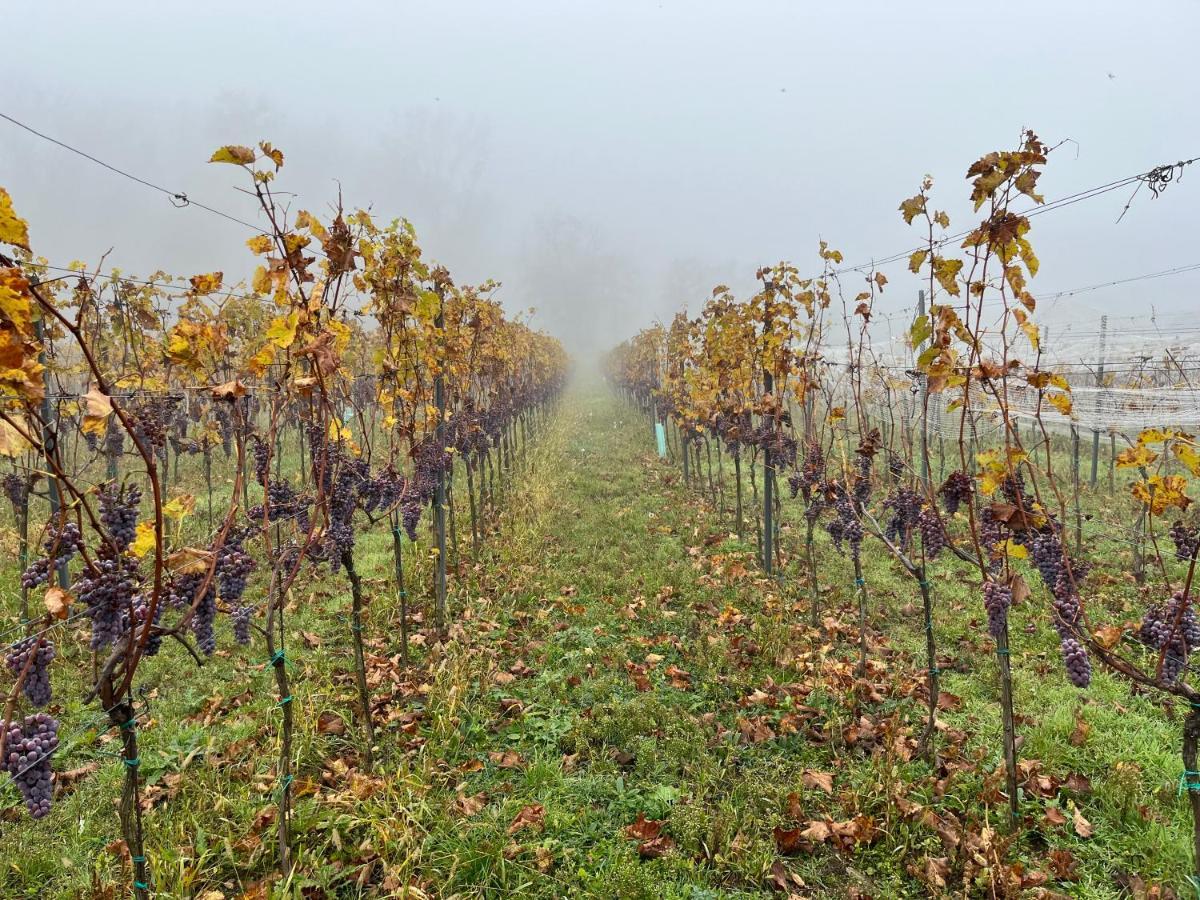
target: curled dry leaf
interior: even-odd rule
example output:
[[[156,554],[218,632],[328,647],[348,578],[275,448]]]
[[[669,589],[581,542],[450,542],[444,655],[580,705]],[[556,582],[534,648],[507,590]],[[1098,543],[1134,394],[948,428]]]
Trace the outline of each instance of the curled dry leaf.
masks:
[[[68,617],[69,610],[73,597],[69,592],[59,586],[53,586],[47,589],[44,598],[44,604],[47,611],[53,618],[64,619]]]
[[[511,835],[526,828],[541,829],[544,823],[544,807],[540,804],[531,804],[522,808],[508,828],[507,833]]]

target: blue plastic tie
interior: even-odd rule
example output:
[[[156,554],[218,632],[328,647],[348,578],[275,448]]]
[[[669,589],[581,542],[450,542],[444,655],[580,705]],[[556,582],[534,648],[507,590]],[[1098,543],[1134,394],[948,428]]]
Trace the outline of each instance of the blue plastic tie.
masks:
[[[288,695],[280,700],[277,704],[278,707],[282,707],[292,701],[292,696]]]

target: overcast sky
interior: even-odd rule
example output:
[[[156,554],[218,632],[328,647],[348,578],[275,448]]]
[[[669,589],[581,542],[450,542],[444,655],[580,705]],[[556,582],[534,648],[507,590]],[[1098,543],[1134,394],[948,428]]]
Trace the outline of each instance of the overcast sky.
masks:
[[[0,110],[139,176],[243,217],[255,216],[233,167],[205,164],[214,147],[269,139],[288,156],[277,187],[297,193],[296,206],[326,213],[340,185],[347,204],[412,219],[429,256],[447,264],[461,283],[497,278],[510,309],[535,306],[538,322],[582,355],[603,348],[690,300],[694,312],[718,281],[748,291],[756,265],[787,259],[807,267],[822,236],[856,263],[908,249],[916,237],[895,211],[927,172],[935,178],[935,198],[959,227],[969,223],[964,171],[983,152],[1013,145],[1024,125],[1053,143],[1070,138],[1053,156],[1040,185],[1049,200],[1200,153],[1200,79],[1194,64],[1200,2],[827,3],[677,0],[336,3],[45,3],[9,10]],[[226,271],[228,280],[251,272],[245,229],[196,209],[173,209],[167,199],[0,121],[0,180],[30,223],[35,250],[57,262],[108,259],[129,273]],[[1155,200],[1144,190],[1119,226],[1126,190],[1037,218],[1032,236],[1043,263],[1035,288],[1045,294],[1200,261],[1200,162]],[[1197,307],[1200,271],[1061,299],[1045,312],[1049,321],[1094,323],[1101,313],[1150,316],[1172,325]],[[918,283],[893,264],[883,309],[911,305]]]

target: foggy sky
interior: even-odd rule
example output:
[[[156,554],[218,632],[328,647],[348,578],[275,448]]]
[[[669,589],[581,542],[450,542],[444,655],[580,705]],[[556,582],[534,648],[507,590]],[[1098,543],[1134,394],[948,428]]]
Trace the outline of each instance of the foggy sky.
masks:
[[[689,302],[694,313],[719,281],[747,293],[756,266],[786,259],[817,271],[816,244],[823,237],[855,264],[908,249],[920,241],[895,210],[929,172],[935,179],[935,206],[949,211],[955,229],[969,225],[965,168],[986,151],[1013,146],[1023,126],[1052,142],[1071,140],[1054,153],[1040,186],[1049,200],[1200,153],[1200,80],[1191,61],[1200,18],[1196,2],[963,4],[662,1],[444,2],[407,3],[41,3],[9,8],[0,110],[135,174],[242,217],[256,217],[236,168],[205,163],[216,146],[270,140],[288,156],[276,187],[295,192],[294,206],[327,214],[340,186],[347,205],[411,219],[428,256],[448,265],[460,283],[497,278],[509,310],[537,307],[534,321],[586,357]],[[107,260],[128,273],[225,271],[227,283],[252,272],[246,229],[148,190],[0,121],[0,179],[29,223],[36,251],[57,262]],[[1115,193],[1035,219],[1031,238],[1043,262],[1034,292],[1049,293],[1199,261],[1200,162],[1155,200],[1144,190],[1120,225],[1114,224],[1129,193]],[[1057,300],[1045,313],[1046,321],[1094,323],[1100,314],[1149,316],[1152,308],[1173,323],[1195,308],[1200,271]],[[911,306],[919,283],[900,265],[889,266],[882,311]]]

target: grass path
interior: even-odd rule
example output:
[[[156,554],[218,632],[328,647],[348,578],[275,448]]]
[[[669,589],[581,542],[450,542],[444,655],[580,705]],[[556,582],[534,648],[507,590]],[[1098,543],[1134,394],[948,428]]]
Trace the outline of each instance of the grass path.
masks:
[[[442,647],[420,634],[419,666],[405,673],[398,664],[388,535],[362,535],[360,567],[372,598],[368,634],[381,766],[371,775],[360,770],[342,583],[335,576],[307,583],[293,610],[298,721],[297,879],[287,885],[272,881],[273,701],[260,659],[240,651],[224,653],[198,673],[164,665],[149,672],[156,722],[145,732],[149,852],[160,896],[245,897],[548,897],[711,898],[789,891],[799,896],[926,896],[947,884],[957,895],[1018,890],[1114,898],[1132,875],[1178,883],[1187,863],[1183,804],[1168,794],[1178,774],[1174,730],[1157,709],[1102,677],[1083,701],[1060,676],[1048,622],[1015,610],[1018,711],[1022,713],[1026,828],[1014,842],[999,827],[995,690],[977,603],[961,571],[949,569],[936,577],[945,682],[939,765],[934,769],[913,754],[921,724],[921,634],[909,584],[879,555],[867,559],[874,618],[890,636],[872,635],[872,667],[856,679],[848,583],[822,585],[833,623],[825,637],[807,632],[805,604],[756,572],[753,545],[742,542],[653,455],[650,426],[601,388],[581,387],[569,394],[531,451],[529,469],[510,489],[505,514],[482,557],[454,580],[452,640]],[[86,774],[43,823],[13,818],[0,833],[0,885],[7,896],[112,896],[128,881],[114,838],[117,766],[97,752],[98,771]],[[823,547],[822,577],[849,566]],[[1074,824],[1077,811],[1095,832],[1085,839]]]

